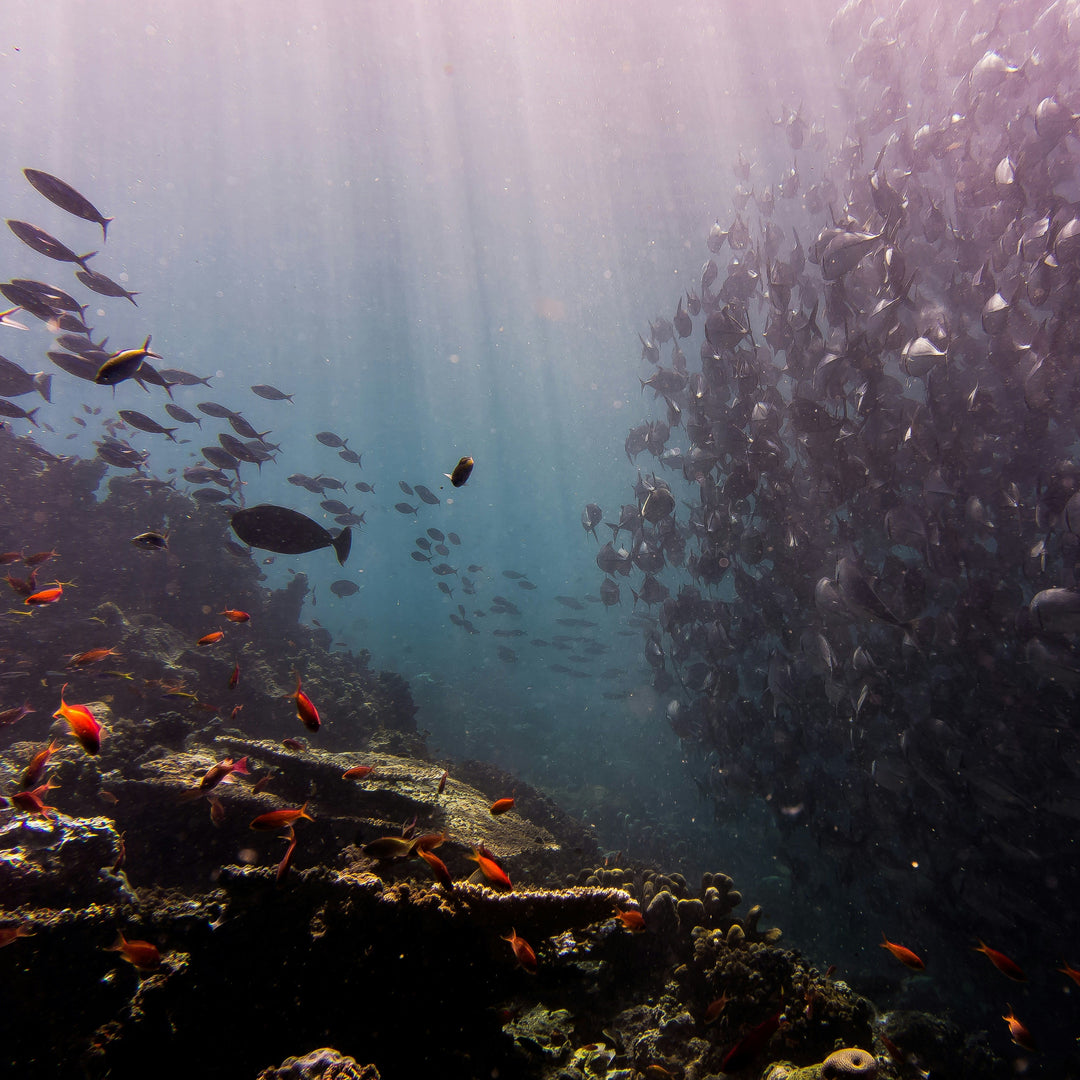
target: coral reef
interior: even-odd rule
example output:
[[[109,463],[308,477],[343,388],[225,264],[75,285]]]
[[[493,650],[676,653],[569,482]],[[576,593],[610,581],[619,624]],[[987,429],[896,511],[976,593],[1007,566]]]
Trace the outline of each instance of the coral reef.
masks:
[[[378,1070],[372,1065],[359,1065],[355,1060],[329,1048],[321,1048],[299,1058],[289,1057],[278,1068],[268,1068],[259,1073],[256,1080],[380,1080]]]

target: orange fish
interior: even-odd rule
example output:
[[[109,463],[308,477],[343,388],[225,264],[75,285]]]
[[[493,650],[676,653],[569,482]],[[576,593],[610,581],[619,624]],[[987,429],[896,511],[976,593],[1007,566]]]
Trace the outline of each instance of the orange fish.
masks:
[[[507,797],[496,800],[490,807],[490,814],[497,816],[507,812],[514,807],[515,802],[514,798]]]
[[[703,1017],[703,1021],[706,1025],[714,1023],[719,1017],[728,1003],[729,1000],[726,992],[719,998],[714,1000],[708,1005]]]
[[[362,779],[373,773],[375,767],[367,765],[358,765],[347,770],[342,774],[344,778]]]
[[[636,933],[645,930],[645,923],[644,918],[641,912],[636,910],[621,910],[615,907],[615,916],[621,921],[625,928]]]
[[[11,926],[6,926],[0,927],[0,948],[9,945],[19,938],[33,936],[32,931],[28,928],[26,924],[21,923]]]
[[[295,693],[291,697],[295,702],[297,710],[297,715],[307,730],[314,733],[319,730],[321,723],[319,713],[316,707],[310,699],[301,689],[301,678],[297,672],[297,685]]]
[[[240,671],[238,661],[234,662],[234,668],[228,680],[228,686],[229,690],[235,690],[239,681]]]
[[[250,828],[259,831],[270,831],[290,825],[301,818],[311,821],[315,820],[306,811],[307,802],[300,809],[289,808],[272,811],[257,816],[250,824]]]
[[[224,806],[216,796],[211,795],[207,798],[210,806],[210,816],[211,822],[214,826],[219,827],[224,823],[226,812]]]
[[[21,785],[23,789],[30,789],[37,783],[53,755],[58,750],[58,745],[55,740],[51,740],[47,748],[35,754],[21,776]]]
[[[111,869],[112,874],[118,874],[126,862],[126,854],[125,833],[120,833],[118,837],[118,855]]]
[[[253,786],[251,790],[253,794],[258,794],[265,790],[272,780],[274,775],[268,773],[261,777]]]
[[[68,684],[64,684],[61,690],[61,705],[53,715],[53,719],[64,718],[68,723],[72,733],[89,755],[95,755],[99,753],[102,734],[102,726],[87,707],[81,704],[69,705],[65,702],[63,696]]]
[[[448,869],[443,861],[429,850],[416,844],[415,853],[421,857],[429,866],[438,882],[448,891],[453,889],[453,881]]]
[[[913,970],[923,970],[925,966],[924,962],[911,950],[901,945],[890,942],[883,932],[883,942],[880,947],[885,948],[904,965]]]
[[[508,876],[491,857],[484,853],[477,847],[469,858],[476,861],[483,876],[494,886],[505,889],[512,889],[512,885]]]
[[[1000,952],[987,946],[979,939],[979,945],[974,951],[984,953],[998,970],[1014,981],[1026,981],[1026,976],[1022,970],[1012,959]]]
[[[1080,970],[1075,969],[1066,963],[1062,968],[1055,969],[1071,979],[1080,986]]]
[[[512,947],[517,964],[529,972],[535,972],[537,965],[536,955],[531,946],[512,929],[509,935],[503,936],[502,940],[508,941]]]
[[[296,847],[297,841],[295,831],[291,825],[287,827],[288,831],[287,838],[289,842],[287,849],[278,865],[276,872],[276,883],[281,884],[288,873],[291,864],[291,860]]]
[[[79,667],[88,666],[98,662],[110,656],[118,655],[118,651],[113,648],[97,648],[75,654],[67,662],[67,667]]]
[[[286,738],[282,740],[282,747],[291,751],[302,751],[306,749],[306,747],[302,740],[291,738]]]
[[[58,786],[49,779],[46,783],[32,790],[17,792],[9,797],[12,806],[26,813],[37,813],[52,822],[56,822],[56,808],[44,804],[44,799],[49,791]]]
[[[231,622],[238,623],[245,623],[250,621],[250,615],[246,612],[239,610],[231,609],[227,609],[219,613]]]
[[[444,831],[443,833],[437,833],[423,834],[415,839],[416,848],[428,851],[440,846],[447,840],[447,835]]]
[[[38,591],[33,593],[25,598],[24,603],[31,606],[39,606],[53,603],[57,601],[62,597],[63,591],[61,583],[57,582],[53,588]]]
[[[118,951],[138,971],[153,971],[161,965],[161,955],[156,946],[149,942],[138,940],[127,941],[119,930],[117,940],[112,946],[107,947],[106,951]]]
[[[1032,1052],[1037,1052],[1038,1048],[1034,1038],[1024,1024],[1016,1018],[1010,1006],[1008,1006],[1008,1012],[1001,1018],[1006,1021],[1012,1041],[1017,1045]]]
[[[212,766],[204,775],[199,786],[199,791],[207,791],[211,790],[233,773],[248,774],[247,763],[248,759],[246,756],[236,761],[230,758],[226,758]]]
[[[448,770],[445,770],[440,778],[437,789],[437,794],[441,795],[444,791],[448,778]]]
[[[221,640],[224,636],[224,631],[214,631],[203,636],[196,642],[196,646],[202,647],[211,645]]]

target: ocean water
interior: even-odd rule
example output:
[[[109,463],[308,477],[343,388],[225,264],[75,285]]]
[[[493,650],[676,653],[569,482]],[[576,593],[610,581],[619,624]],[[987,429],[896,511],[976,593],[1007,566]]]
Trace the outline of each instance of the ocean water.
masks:
[[[813,153],[792,151],[776,118],[802,112],[838,141],[858,100],[838,87],[845,54],[828,40],[834,5],[574,2],[238,3],[8,2],[3,19],[2,216],[31,221],[93,258],[91,266],[138,292],[138,305],[95,296],[87,318],[112,349],[136,346],[148,334],[164,365],[210,377],[212,386],[176,389],[178,405],[214,400],[236,410],[282,448],[276,462],[243,471],[245,502],[283,503],[329,524],[318,497],[286,482],[291,473],[339,477],[350,490],[326,492],[366,514],[344,570],[323,552],[266,564],[267,585],[280,587],[301,568],[314,588],[303,610],[339,643],[408,678],[431,749],[442,756],[487,759],[544,791],[594,829],[603,848],[686,872],[724,869],[813,960],[856,968],[865,987],[910,1007],[952,1008],[1010,1045],[980,994],[971,945],[991,933],[1035,949],[1036,930],[1008,919],[964,933],[938,907],[949,902],[914,873],[929,849],[962,873],[970,841],[933,830],[902,835],[913,877],[899,876],[895,863],[822,846],[822,837],[777,814],[758,790],[719,800],[702,779],[719,766],[709,746],[676,736],[670,719],[690,692],[655,691],[637,615],[654,616],[621,579],[622,605],[599,605],[598,543],[581,528],[584,505],[597,502],[611,522],[656,461],[624,452],[628,428],[664,416],[649,390],[639,337],[698,285],[710,226],[732,220],[733,164],[741,154],[760,184],[799,166],[804,189],[817,181]],[[163,420],[163,398],[128,381],[112,391],[55,372],[45,431],[14,420],[52,452],[93,456],[98,421],[124,408]],[[899,989],[878,940],[898,922],[909,935],[922,925],[939,953],[959,958],[956,980]],[[108,236],[48,203],[20,175],[25,166],[62,176],[114,219]],[[176,438],[128,432],[161,478],[193,464],[209,437],[185,426]],[[71,282],[70,267],[49,263],[4,230],[4,276]],[[30,318],[28,334],[0,327],[0,352],[33,372],[49,367],[47,330]],[[459,535],[445,560],[458,572],[441,578],[409,556],[429,528]],[[1031,992],[1030,1006],[1054,1012],[1057,1044],[1068,1048],[1075,1004],[1060,986]],[[1045,927],[1037,964],[1075,961],[1069,922]],[[829,217],[794,202],[776,215],[808,245]],[[1075,882],[1075,850],[1067,867],[1031,860],[1024,889],[1042,890],[1056,874]],[[337,432],[363,457],[360,469],[314,439],[317,431]],[[742,694],[765,694],[768,664],[757,657],[743,674]],[[477,462],[469,484],[454,490],[444,476],[464,454]],[[398,481],[430,487],[442,501],[433,507],[401,491]],[[687,521],[695,490],[672,481],[679,519]],[[294,402],[266,402],[249,391],[258,382],[280,387]],[[825,785],[833,763],[807,754],[806,773]],[[880,819],[894,856],[901,820],[891,811]],[[519,618],[490,613],[497,594],[521,608]],[[672,567],[661,578],[674,594],[690,577]],[[451,620],[461,604],[480,633],[469,634]],[[343,577],[360,588],[340,599],[329,586]],[[560,635],[590,639],[562,651],[551,643]],[[714,595],[739,604],[729,582]],[[1040,711],[1035,689],[1024,715]],[[957,677],[937,668],[927,682]],[[565,660],[591,643],[594,655]]]

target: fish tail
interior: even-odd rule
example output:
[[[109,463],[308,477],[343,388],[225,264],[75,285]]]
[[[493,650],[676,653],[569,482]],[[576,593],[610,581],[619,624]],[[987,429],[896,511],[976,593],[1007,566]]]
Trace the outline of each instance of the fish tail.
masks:
[[[340,565],[344,565],[350,552],[352,536],[350,527],[345,527],[331,542]]]
[[[107,228],[108,224],[115,220],[113,217],[106,217],[101,219],[100,223],[103,231],[103,243],[107,241]]]

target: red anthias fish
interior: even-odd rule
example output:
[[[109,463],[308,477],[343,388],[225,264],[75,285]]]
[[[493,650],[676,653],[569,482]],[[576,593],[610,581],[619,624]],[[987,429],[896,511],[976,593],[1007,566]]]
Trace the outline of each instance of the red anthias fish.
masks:
[[[307,730],[313,733],[317,732],[321,725],[319,713],[315,705],[301,689],[301,677],[297,672],[297,684],[295,693],[290,695],[296,705],[297,715]]]
[[[883,931],[883,941],[880,947],[886,948],[895,957],[906,966],[913,970],[923,970],[925,966],[924,962],[911,950],[903,946],[889,941]]]
[[[1023,1023],[1016,1018],[1010,1006],[1007,1013],[1002,1018],[1006,1021],[1012,1041],[1017,1045],[1032,1052],[1038,1052],[1037,1044],[1030,1032]]]
[[[92,712],[84,705],[68,705],[64,700],[63,696],[68,684],[64,684],[61,690],[61,703],[57,711],[53,714],[53,718],[63,718],[68,722],[72,733],[89,755],[99,754],[103,727],[95,718]]]
[[[287,826],[291,826],[298,819],[303,818],[310,821],[314,820],[306,811],[307,802],[300,809],[292,808],[271,811],[258,816],[250,823],[250,828],[257,831],[270,831]]]
[[[224,631],[214,631],[203,636],[196,642],[196,646],[203,647],[214,644],[223,639],[224,635]]]
[[[234,772],[248,774],[247,763],[248,759],[246,756],[236,761],[228,757],[217,763],[208,770],[201,780],[199,787],[200,791],[210,791]]]
[[[0,726],[4,726],[12,724],[29,714],[36,711],[26,703],[21,706],[3,710],[0,714]]]
[[[21,783],[23,789],[31,789],[40,778],[53,754],[58,750],[58,744],[52,739],[47,748],[38,752],[34,755],[22,774]]]
[[[112,946],[107,947],[107,951],[117,951],[140,972],[154,970],[161,965],[161,953],[152,943],[140,940],[127,941],[119,930],[117,940]]]
[[[639,911],[635,910],[623,910],[615,908],[614,914],[621,921],[625,928],[635,933],[644,931],[645,927],[645,922],[643,914]]]
[[[517,963],[528,972],[535,972],[537,967],[537,957],[531,946],[512,929],[509,935],[503,936],[502,940],[508,941],[511,945]]]
[[[24,604],[32,606],[38,606],[50,604],[57,601],[62,597],[63,591],[62,584],[58,581],[53,588],[38,591],[27,596],[24,601]]]
[[[246,612],[239,610],[231,609],[227,609],[219,613],[228,620],[235,623],[245,623],[250,621],[250,615]]]
[[[512,885],[508,876],[494,860],[477,848],[469,858],[476,861],[483,876],[494,886],[505,889],[512,889]]]
[[[350,779],[363,779],[373,773],[375,767],[366,765],[357,765],[347,770],[342,774],[343,778]]]
[[[36,813],[53,822],[56,822],[56,808],[44,804],[44,799],[51,789],[58,786],[49,779],[46,783],[30,791],[20,791],[10,796],[11,805],[17,809],[27,813]]]
[[[1009,978],[1021,982],[1026,981],[1026,976],[1020,967],[1010,958],[1004,954],[986,945],[980,939],[979,944],[975,951],[984,953],[996,968]]]
[[[414,850],[429,866],[438,882],[447,890],[453,890],[453,880],[448,869],[443,861],[429,850],[417,844]]]
[[[782,1011],[778,1010],[737,1042],[723,1059],[722,1068],[725,1073],[737,1071],[750,1064],[765,1047],[769,1040],[780,1027]]]
[[[507,797],[496,800],[490,807],[490,813],[495,816],[505,813],[514,807],[515,803],[514,798]]]

